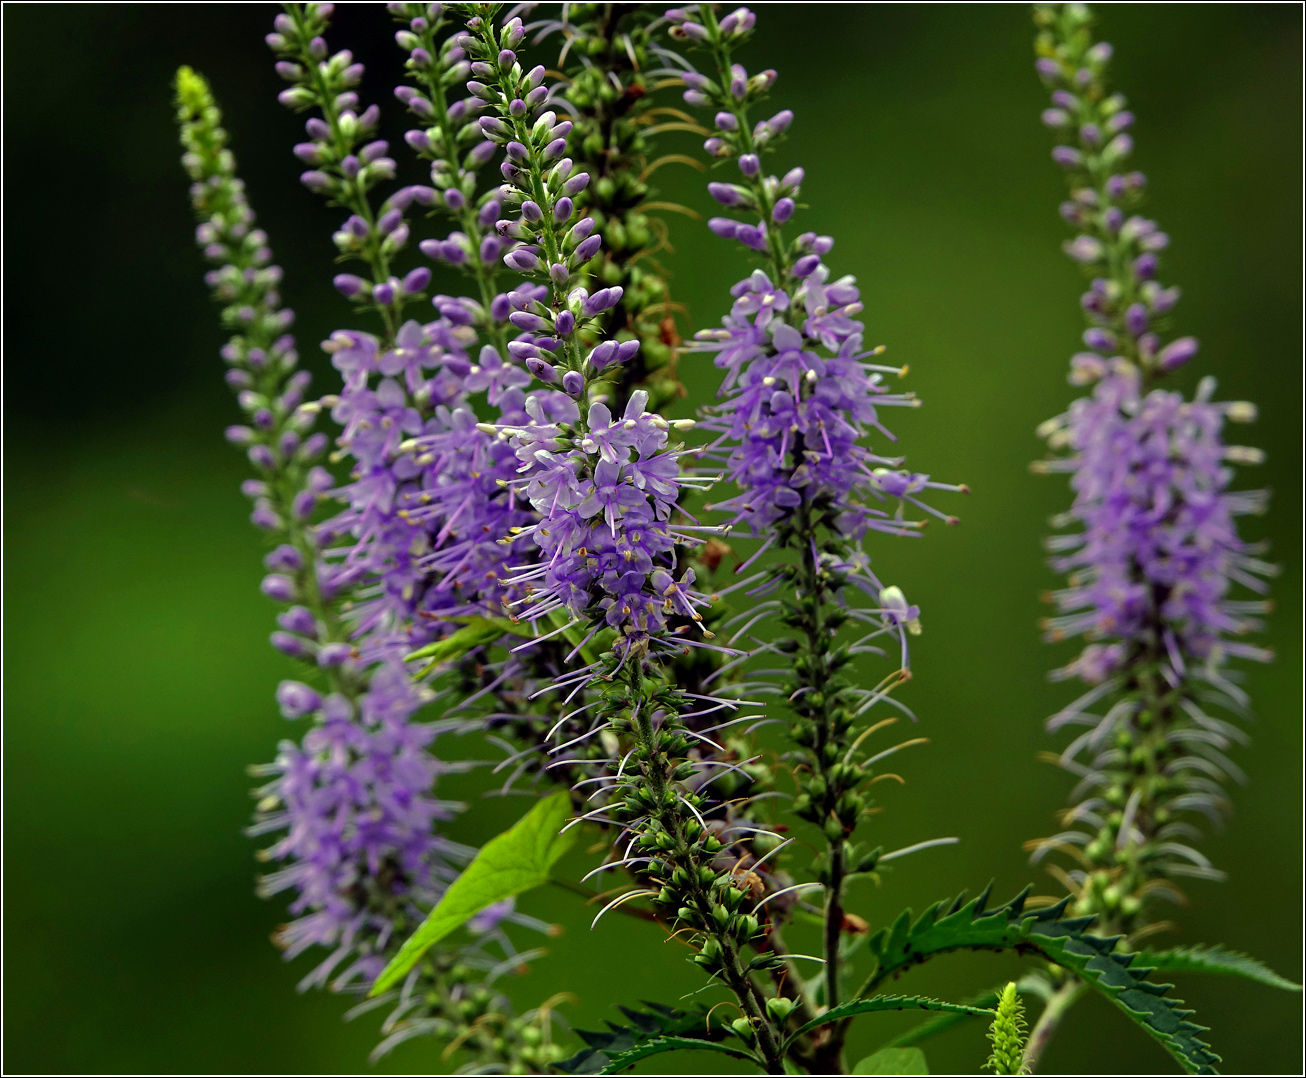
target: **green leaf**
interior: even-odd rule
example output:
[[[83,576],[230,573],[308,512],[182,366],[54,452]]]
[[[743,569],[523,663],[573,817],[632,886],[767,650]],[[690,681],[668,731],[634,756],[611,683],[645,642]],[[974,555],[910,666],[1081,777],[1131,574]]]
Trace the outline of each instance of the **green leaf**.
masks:
[[[906,910],[891,927],[877,932],[866,945],[880,966],[866,986],[866,991],[937,954],[964,949],[985,949],[1038,955],[1074,973],[1160,1042],[1187,1071],[1212,1074],[1220,1058],[1197,1036],[1206,1029],[1188,1020],[1192,1012],[1165,994],[1172,986],[1146,980],[1151,970],[1135,955],[1116,951],[1120,937],[1102,939],[1084,932],[1093,918],[1064,918],[1068,898],[1051,907],[1032,912],[1023,910],[1028,888],[1008,904],[986,912],[987,892],[968,902],[965,892],[950,903],[935,903],[914,922]]]
[[[751,1054],[741,1049],[717,1042],[687,1037],[659,1037],[642,1043],[613,1057],[598,1073],[604,1075],[616,1074],[627,1067],[640,1060],[653,1055],[675,1050],[700,1050],[713,1051],[749,1061],[759,1066],[763,1065]]]
[[[855,1075],[925,1075],[930,1074],[923,1051],[918,1048],[884,1048],[858,1062],[850,1072]]]
[[[926,1010],[959,1013],[967,1015],[993,1015],[993,1010],[962,1004],[958,1004],[917,996],[882,995],[848,1002],[834,1007],[815,1019],[799,1027],[785,1042],[785,1047],[804,1034],[826,1024],[859,1014],[876,1011],[899,1010]]]
[[[649,1011],[641,1011],[621,1006],[617,1008],[632,1024],[628,1027],[609,1022],[610,1031],[575,1030],[586,1046],[569,1059],[553,1064],[560,1072],[574,1074],[598,1074],[616,1057],[652,1040],[693,1039],[695,1048],[701,1048],[705,1042],[715,1041],[731,1035],[719,1018],[714,1019],[710,1011],[702,1006],[686,1011],[646,1002]]]
[[[490,840],[451,885],[421,925],[382,972],[368,995],[376,996],[401,980],[413,967],[425,951],[489,905],[545,883],[555,862],[567,851],[578,833],[558,834],[572,809],[567,791],[559,791],[536,803],[513,827]]]
[[[1235,975],[1269,986],[1289,991],[1302,992],[1302,985],[1294,983],[1280,976],[1263,963],[1247,955],[1215,945],[1196,945],[1156,952],[1143,950],[1136,959],[1141,964],[1168,972],[1202,972]]]
[[[405,662],[426,658],[432,660],[421,673],[425,675],[442,663],[458,659],[476,647],[493,643],[507,635],[529,636],[530,632],[524,627],[504,618],[473,617],[466,620],[466,624],[448,636],[416,650],[405,656]]]

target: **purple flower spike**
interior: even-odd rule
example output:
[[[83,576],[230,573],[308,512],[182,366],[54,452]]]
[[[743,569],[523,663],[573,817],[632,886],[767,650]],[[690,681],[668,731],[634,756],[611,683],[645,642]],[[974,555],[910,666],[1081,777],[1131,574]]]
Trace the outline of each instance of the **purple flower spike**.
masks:
[[[1074,85],[1053,93],[1053,106],[1076,118],[1078,146],[1060,146],[1053,154],[1069,174],[1071,221],[1080,233],[1065,249],[1096,275],[1082,303],[1090,325],[1083,340],[1100,354],[1078,353],[1071,360],[1070,382],[1093,390],[1039,428],[1052,452],[1038,470],[1069,473],[1074,505],[1056,519],[1072,530],[1049,539],[1053,567],[1067,575],[1066,586],[1050,594],[1057,611],[1043,623],[1049,642],[1081,636],[1085,646],[1055,677],[1079,679],[1094,687],[1049,720],[1049,728],[1088,721],[1091,728],[1061,754],[1066,769],[1077,775],[1083,800],[1064,815],[1073,828],[1050,841],[1080,851],[1075,869],[1079,913],[1106,918],[1114,932],[1147,932],[1158,883],[1169,891],[1175,877],[1214,874],[1207,860],[1190,845],[1201,822],[1219,822],[1227,801],[1219,786],[1238,772],[1223,753],[1238,734],[1214,709],[1244,714],[1248,697],[1225,668],[1231,659],[1268,660],[1269,653],[1245,641],[1267,608],[1261,577],[1273,572],[1238,535],[1236,517],[1264,509],[1265,491],[1232,491],[1232,463],[1259,463],[1260,451],[1222,443],[1224,422],[1251,415],[1250,404],[1213,402],[1214,380],[1205,377],[1191,400],[1158,385],[1168,373],[1192,361],[1199,349],[1193,336],[1164,342],[1157,319],[1175,307],[1179,292],[1156,281],[1167,234],[1134,211],[1145,182],[1141,174],[1114,172],[1133,150],[1132,117],[1104,80],[1110,46],[1089,43],[1085,13],[1067,5],[1066,18],[1047,21],[1041,46],[1080,64],[1069,81],[1047,61],[1040,69]],[[1137,764],[1143,746],[1164,745],[1168,761],[1159,772]],[[1231,597],[1237,585],[1252,590],[1252,598]],[[1059,134],[1072,135],[1057,116]]]

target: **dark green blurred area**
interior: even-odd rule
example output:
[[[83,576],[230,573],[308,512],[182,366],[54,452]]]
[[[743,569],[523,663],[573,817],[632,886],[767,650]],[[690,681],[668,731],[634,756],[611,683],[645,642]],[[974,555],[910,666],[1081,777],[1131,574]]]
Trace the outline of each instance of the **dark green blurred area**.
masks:
[[[274,100],[279,87],[261,39],[276,10],[268,5],[32,5],[5,8],[5,746],[4,1063],[10,1072],[333,1072],[366,1069],[376,1018],[343,1024],[344,999],[293,991],[309,962],[285,965],[268,941],[283,906],[256,900],[245,765],[268,759],[293,728],[277,715],[270,692],[292,668],[266,646],[273,610],[257,591],[261,545],[237,486],[247,469],[220,433],[238,414],[221,379],[218,321],[203,289],[170,105],[171,72],[187,62],[212,78],[254,203],[285,271],[302,351],[323,392],[333,383],[315,344],[350,316],[329,285],[334,213],[300,188],[290,148],[301,128]],[[874,926],[965,887],[1058,892],[1056,882],[1027,864],[1021,841],[1050,833],[1071,778],[1034,757],[1065,742],[1043,734],[1042,721],[1071,691],[1044,676],[1068,656],[1039,642],[1040,593],[1055,583],[1039,548],[1048,517],[1068,504],[1064,479],[1030,476],[1035,426],[1071,399],[1063,374],[1080,332],[1078,272],[1060,252],[1062,182],[1038,116],[1046,98],[1032,70],[1032,26],[1024,6],[763,6],[749,66],[780,69],[774,102],[798,114],[778,166],[806,166],[804,226],[836,236],[832,267],[860,278],[870,336],[887,344],[927,407],[890,418],[913,467],[973,487],[961,527],[871,547],[878,570],[925,610],[907,699],[932,743],[899,760],[907,780],[868,831],[887,848],[954,833],[962,844],[907,859],[879,886],[856,884],[850,904]],[[1248,675],[1259,718],[1237,760],[1250,776],[1230,827],[1204,846],[1230,882],[1193,884],[1174,942],[1220,942],[1260,957],[1290,978],[1301,975],[1301,10],[1294,5],[1116,5],[1101,11],[1101,33],[1116,45],[1116,77],[1138,115],[1136,164],[1151,177],[1149,210],[1173,236],[1162,277],[1185,288],[1176,324],[1204,345],[1184,383],[1215,373],[1225,397],[1257,401],[1262,419],[1244,435],[1270,458],[1242,480],[1274,489],[1272,515],[1248,525],[1283,565],[1268,639],[1279,660]],[[683,951],[646,924],[610,915],[597,928],[567,894],[528,894],[521,907],[568,930],[511,990],[524,1008],[563,988],[580,997],[562,1013],[591,1029],[619,1002],[675,999],[701,985]],[[1231,1072],[1301,1073],[1301,999],[1263,987],[1185,977],[1179,985]],[[1073,1012],[1046,1059],[1047,1072],[1118,1073],[1174,1070],[1163,1051],[1094,998]],[[719,318],[747,262],[688,218],[671,216],[673,290],[700,328]],[[395,51],[381,5],[347,5],[334,40],[370,64],[363,97],[386,106],[398,135]],[[938,959],[901,982],[902,990],[959,998],[1016,974],[1014,960],[972,954]],[[928,1052],[934,1072],[977,1071],[987,1049],[978,1025],[942,1037]],[[525,808],[521,799],[478,801],[452,834],[479,843]],[[698,174],[670,167],[658,173],[663,196],[711,213]],[[443,1072],[439,1048],[418,1040],[382,1062],[382,1071]],[[906,1016],[863,1018],[853,1049],[872,1047],[909,1023]],[[691,356],[682,365],[693,403],[708,399],[716,373]],[[662,1056],[647,1070],[715,1068],[721,1057]]]

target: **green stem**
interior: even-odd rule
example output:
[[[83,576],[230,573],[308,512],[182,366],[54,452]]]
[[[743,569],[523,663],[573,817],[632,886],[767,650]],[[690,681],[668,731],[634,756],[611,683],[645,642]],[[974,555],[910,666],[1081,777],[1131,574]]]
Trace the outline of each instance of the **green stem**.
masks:
[[[1022,1061],[1022,1073],[1032,1074],[1065,1015],[1087,988],[1082,982],[1072,978],[1055,991],[1048,1001],[1030,1035]]]
[[[675,767],[659,745],[653,726],[652,711],[645,700],[642,663],[633,657],[627,660],[626,679],[636,709],[629,723],[643,752],[641,768],[654,799],[650,815],[656,818],[672,839],[674,846],[663,855],[671,864],[689,867],[687,894],[705,926],[703,933],[715,941],[721,952],[721,978],[734,994],[740,1007],[752,1025],[769,1074],[784,1074],[779,1038],[767,1015],[759,992],[742,963],[738,945],[731,934],[714,929],[712,896],[694,868],[695,860],[692,840],[683,831],[684,814],[667,777]]]

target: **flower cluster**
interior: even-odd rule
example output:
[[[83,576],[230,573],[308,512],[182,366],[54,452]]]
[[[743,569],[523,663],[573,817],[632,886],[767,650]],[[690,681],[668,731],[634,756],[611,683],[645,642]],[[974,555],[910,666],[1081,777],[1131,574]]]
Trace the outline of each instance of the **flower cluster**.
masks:
[[[1054,848],[1082,847],[1083,867],[1071,872],[1080,908],[1114,930],[1132,932],[1145,920],[1149,896],[1179,897],[1169,880],[1177,876],[1220,877],[1193,845],[1195,817],[1218,823],[1228,805],[1221,784],[1240,772],[1224,753],[1243,733],[1207,712],[1213,704],[1241,713],[1248,700],[1224,666],[1230,658],[1265,660],[1269,653],[1238,638],[1261,627],[1257,616],[1268,608],[1264,600],[1232,598],[1234,584],[1261,595],[1272,569],[1237,532],[1236,517],[1264,510],[1265,492],[1233,491],[1231,464],[1259,463],[1260,451],[1223,444],[1224,422],[1254,419],[1253,405],[1213,402],[1214,380],[1203,378],[1192,400],[1155,384],[1196,356],[1198,343],[1189,336],[1166,341],[1167,322],[1180,292],[1158,283],[1159,255],[1169,241],[1153,222],[1133,213],[1145,184],[1142,173],[1125,171],[1132,148],[1125,98],[1106,89],[1105,72],[1112,48],[1091,38],[1089,12],[1079,4],[1039,7],[1038,71],[1053,95],[1043,120],[1067,141],[1052,153],[1068,174],[1071,196],[1062,214],[1079,231],[1065,251],[1093,277],[1081,300],[1088,322],[1084,351],[1071,358],[1070,382],[1093,390],[1039,430],[1056,454],[1035,470],[1070,473],[1075,504],[1053,524],[1076,529],[1049,539],[1053,567],[1069,574],[1067,587],[1051,594],[1060,613],[1044,623],[1050,640],[1082,636],[1087,645],[1056,677],[1079,677],[1092,688],[1049,720],[1049,726],[1087,725],[1060,757],[1067,768],[1086,777],[1078,791],[1086,795],[1063,818],[1071,829],[1034,845],[1037,858]],[[1102,716],[1088,710],[1101,701],[1109,706]]]
[[[788,109],[750,126],[746,114],[770,91],[777,74],[769,70],[753,76],[729,58],[729,48],[748,38],[756,17],[742,7],[718,22],[707,7],[696,23],[688,10],[672,10],[677,36],[712,47],[718,63],[716,79],[688,69],[684,74],[686,102],[714,111],[715,132],[704,145],[711,157],[735,162],[741,182],[708,184],[716,202],[740,215],[760,215],[756,224],[722,216],[707,222],[714,233],[765,255],[769,271],[756,270],[732,289],[734,303],[720,330],[701,331],[694,350],[711,354],[725,373],[720,393],[726,400],[706,426],[721,433],[729,476],[742,492],[720,506],[757,536],[771,532],[803,503],[834,506],[840,534],[857,541],[868,529],[914,535],[922,525],[871,505],[896,498],[952,523],[957,522],[915,497],[927,489],[961,490],[902,470],[900,458],[877,455],[861,444],[870,430],[894,441],[879,419],[880,408],[919,406],[914,394],[893,392],[885,383],[885,375],[905,376],[906,370],[869,362],[884,348],[865,349],[859,292],[851,275],[834,280],[822,259],[834,247],[832,238],[807,232],[786,241],[782,228],[794,215],[805,171],[797,166],[781,177],[763,174],[762,157],[793,123]]]
[[[1261,593],[1266,587],[1259,577],[1271,570],[1237,534],[1236,517],[1265,510],[1264,491],[1230,491],[1231,462],[1250,463],[1258,458],[1245,447],[1224,445],[1221,436],[1225,421],[1249,419],[1255,412],[1246,402],[1213,402],[1214,379],[1203,378],[1193,401],[1161,388],[1141,393],[1142,374],[1136,366],[1122,361],[1095,386],[1093,396],[1075,401],[1067,413],[1045,424],[1040,433],[1069,454],[1042,463],[1044,471],[1070,471],[1077,500],[1063,521],[1081,528],[1050,540],[1054,567],[1070,575],[1072,585],[1052,595],[1062,614],[1046,622],[1050,640],[1082,635],[1092,642],[1062,671],[1096,686],[1137,660],[1139,648],[1161,644],[1170,679],[1179,681],[1212,659],[1217,667],[1227,657],[1264,659],[1264,650],[1235,639],[1261,627],[1255,615],[1265,611],[1265,602],[1229,598],[1234,581]]]
[[[465,349],[475,340],[471,331],[442,317],[428,324],[406,321],[389,349],[371,335],[340,330],[324,345],[343,378],[343,387],[333,402],[332,416],[343,428],[338,444],[352,459],[351,481],[340,489],[348,507],[324,526],[334,534],[349,537],[350,544],[339,549],[348,574],[368,582],[351,612],[354,631],[383,653],[392,648],[399,657],[434,638],[454,615],[503,612],[496,540],[528,519],[496,483],[512,474],[511,460],[476,429],[472,395],[488,389],[491,402],[520,407],[525,372],[504,362],[491,345],[483,347],[478,363],[472,363]]]

